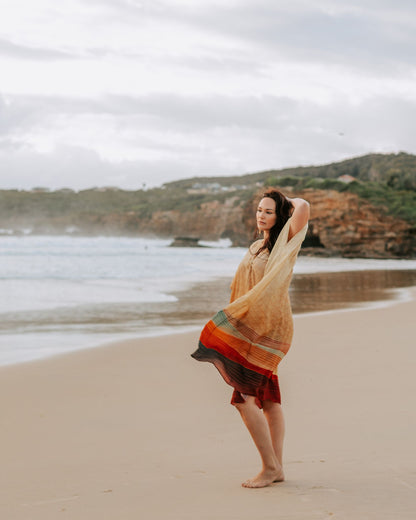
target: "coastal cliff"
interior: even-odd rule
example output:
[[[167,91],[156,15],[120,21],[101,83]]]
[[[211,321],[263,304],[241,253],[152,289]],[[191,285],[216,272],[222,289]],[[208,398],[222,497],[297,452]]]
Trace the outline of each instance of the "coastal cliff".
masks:
[[[334,190],[321,190],[307,189],[297,192],[290,188],[284,188],[285,193],[292,197],[303,197],[311,203],[311,216],[309,228],[303,249],[303,254],[316,254],[324,256],[332,256],[382,258],[410,257],[414,254],[416,238],[414,229],[408,222],[385,214],[382,208],[376,207],[352,193],[341,193]],[[241,201],[236,197],[231,197],[222,202],[216,200],[202,204],[199,209],[183,212],[176,210],[156,211],[147,219],[137,223],[141,233],[152,233],[159,236],[186,235],[207,240],[215,240],[221,238],[231,238],[233,245],[246,246],[252,240],[255,227],[255,211],[258,198],[257,194],[247,202]]]

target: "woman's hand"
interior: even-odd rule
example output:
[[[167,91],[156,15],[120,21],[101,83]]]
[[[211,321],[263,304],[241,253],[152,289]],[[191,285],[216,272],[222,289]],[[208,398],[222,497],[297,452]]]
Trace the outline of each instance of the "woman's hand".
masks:
[[[291,222],[289,232],[289,240],[306,225],[309,219],[310,213],[310,207],[309,203],[305,200],[300,198],[296,198],[292,199],[287,198],[292,204],[294,208],[291,218]]]

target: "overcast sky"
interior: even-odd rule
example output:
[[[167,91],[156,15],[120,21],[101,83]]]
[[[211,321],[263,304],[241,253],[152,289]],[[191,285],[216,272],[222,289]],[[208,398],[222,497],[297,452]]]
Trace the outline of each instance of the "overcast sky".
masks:
[[[416,2],[412,0],[153,0],[0,0],[0,188],[28,189],[35,186],[84,188],[109,185],[132,190],[190,176],[234,175],[281,167],[327,163],[373,152],[416,152]]]

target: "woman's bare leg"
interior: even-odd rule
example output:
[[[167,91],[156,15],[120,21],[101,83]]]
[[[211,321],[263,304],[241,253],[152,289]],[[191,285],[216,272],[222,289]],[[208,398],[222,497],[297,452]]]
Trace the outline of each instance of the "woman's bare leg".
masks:
[[[262,469],[257,476],[244,482],[243,486],[252,488],[265,487],[273,482],[280,481],[284,479],[282,468],[277,458],[273,444],[270,429],[266,417],[256,404],[254,396],[247,396],[244,403],[237,403],[235,406],[239,411],[246,426],[249,431],[260,454],[262,462]]]
[[[269,426],[273,447],[278,461],[281,467],[283,466],[282,461],[283,445],[285,430],[285,426],[283,413],[281,405],[277,403],[270,401],[263,401],[263,410]]]

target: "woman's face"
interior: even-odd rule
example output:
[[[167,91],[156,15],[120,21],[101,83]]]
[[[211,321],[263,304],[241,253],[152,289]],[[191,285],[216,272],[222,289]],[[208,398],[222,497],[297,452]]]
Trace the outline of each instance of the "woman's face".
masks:
[[[256,215],[258,230],[265,233],[267,235],[269,231],[275,224],[277,219],[276,210],[276,202],[272,198],[266,197],[260,200],[260,202],[258,206]]]

